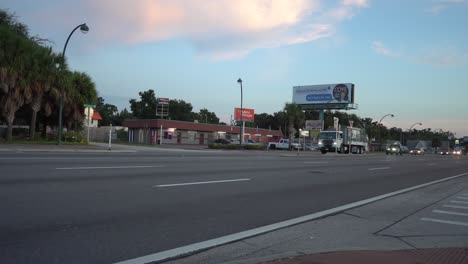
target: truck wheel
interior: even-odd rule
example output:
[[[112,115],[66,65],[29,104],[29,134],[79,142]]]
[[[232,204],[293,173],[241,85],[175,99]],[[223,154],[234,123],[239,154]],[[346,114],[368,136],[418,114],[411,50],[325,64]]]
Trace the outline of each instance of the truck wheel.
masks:
[[[321,150],[322,155],[323,154],[326,154],[328,152],[325,150]]]
[[[272,145],[271,144],[270,149],[275,150],[276,149],[276,145]]]

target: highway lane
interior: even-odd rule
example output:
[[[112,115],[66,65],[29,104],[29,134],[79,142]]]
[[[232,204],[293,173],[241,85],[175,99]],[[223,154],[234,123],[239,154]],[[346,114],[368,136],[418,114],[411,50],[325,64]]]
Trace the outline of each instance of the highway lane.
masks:
[[[438,179],[468,172],[467,157],[435,156],[391,156],[379,155],[361,156],[355,155],[299,157],[281,157],[282,152],[256,153],[223,152],[223,154],[183,155],[172,156],[140,154],[110,155],[69,154],[65,155],[47,154],[18,154],[0,155],[0,187],[1,211],[6,213],[0,220],[0,262],[5,263],[28,263],[33,261],[43,263],[110,263],[161,251],[285,220]],[[193,185],[158,187],[160,185],[207,182],[211,181],[228,181]]]

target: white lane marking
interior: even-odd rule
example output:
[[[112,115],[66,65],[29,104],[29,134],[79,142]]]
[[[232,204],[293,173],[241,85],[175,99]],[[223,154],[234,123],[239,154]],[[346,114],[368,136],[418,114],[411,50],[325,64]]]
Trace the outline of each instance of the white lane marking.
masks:
[[[468,216],[468,214],[466,213],[462,213],[449,211],[439,210],[434,210],[431,212],[435,213],[444,214],[452,215],[463,216]]]
[[[370,171],[379,170],[386,170],[391,168],[389,167],[382,167],[378,168],[371,168],[367,169]]]
[[[245,179],[236,179],[228,180],[210,181],[199,182],[183,183],[171,184],[155,185],[152,187],[159,187],[157,188],[166,187],[182,186],[191,185],[210,184],[219,183],[235,182],[244,181],[249,181],[252,179],[243,178]]]
[[[462,209],[468,209],[468,207],[464,206],[449,205],[443,205],[443,207],[453,208]]]
[[[457,199],[468,200],[468,197],[464,197],[458,196]]]
[[[390,197],[408,192],[422,188],[468,175],[468,172],[465,173],[422,184],[397,191],[381,195],[349,204],[344,205],[323,211],[288,220],[281,222],[264,226],[217,238],[189,245],[152,254],[116,263],[117,264],[141,264],[155,262],[160,262],[164,260],[172,259],[184,255],[194,254],[197,252],[225,244],[231,243],[251,237],[259,235],[279,229],[295,225],[338,213]]]
[[[430,163],[426,165],[430,166],[436,166],[438,164],[434,163]]]
[[[459,201],[453,200],[449,202],[453,203],[466,204],[468,204],[468,201]]]
[[[303,162],[306,164],[326,164],[330,162],[327,161],[318,161],[314,162]]]
[[[426,221],[435,222],[440,223],[456,225],[464,226],[468,226],[468,224],[467,222],[453,221],[437,219],[429,218],[422,218],[419,220]]]
[[[146,168],[160,168],[165,166],[163,165],[149,165],[147,166],[117,166],[99,167],[73,167],[55,168],[58,170],[76,170],[95,169],[127,169]]]

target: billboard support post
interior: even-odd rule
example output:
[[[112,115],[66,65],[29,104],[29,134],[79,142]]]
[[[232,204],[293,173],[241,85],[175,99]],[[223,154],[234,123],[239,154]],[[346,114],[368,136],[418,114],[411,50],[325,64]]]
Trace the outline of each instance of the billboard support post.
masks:
[[[322,122],[322,126],[321,130],[325,129],[324,128],[323,125],[324,127],[324,109],[320,109],[319,116],[320,121]]]

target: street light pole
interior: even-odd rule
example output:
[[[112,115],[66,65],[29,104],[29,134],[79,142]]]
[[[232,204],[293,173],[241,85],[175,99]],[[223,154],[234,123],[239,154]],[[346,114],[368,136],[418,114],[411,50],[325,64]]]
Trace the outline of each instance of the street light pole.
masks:
[[[69,35],[64,46],[62,54],[62,70],[64,70],[65,56],[66,49],[69,41],[74,32],[79,28],[82,32],[82,33],[86,33],[89,31],[89,27],[84,23],[83,23],[74,28]],[[61,143],[62,131],[62,122],[63,102],[63,96],[64,95],[60,94],[59,103],[59,119],[58,138],[58,145],[62,144]]]
[[[422,123],[421,122],[417,122],[415,123],[409,128],[408,132],[411,132],[412,128],[416,125],[418,125],[422,126]]]
[[[243,132],[244,128],[243,117],[243,93],[242,80],[240,77],[237,81],[240,85],[241,97],[240,114],[241,123],[240,134],[240,145],[242,145],[243,141]]]
[[[380,143],[380,150],[382,150],[382,142],[383,144],[382,136],[382,132],[381,123],[384,118],[388,116],[391,116],[393,119],[394,115],[395,114],[387,114],[385,115],[380,119],[378,123],[379,127],[379,131]]]

